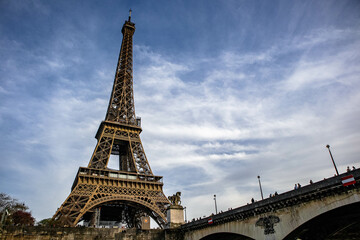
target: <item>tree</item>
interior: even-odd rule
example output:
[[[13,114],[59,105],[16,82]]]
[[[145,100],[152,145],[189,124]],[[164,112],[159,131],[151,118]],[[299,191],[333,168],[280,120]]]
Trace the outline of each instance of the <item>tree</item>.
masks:
[[[18,210],[11,215],[12,221],[13,224],[17,226],[33,226],[35,222],[35,220],[32,216],[30,212],[27,212],[22,210]]]
[[[48,218],[44,219],[38,222],[37,224],[38,226],[49,227],[53,227],[62,226],[60,222],[51,218]]]
[[[34,225],[35,220],[31,215],[31,213],[26,211],[29,208],[24,204],[26,203],[19,202],[19,201],[4,193],[0,193],[0,209],[1,219],[5,221],[0,224],[11,225],[9,224],[18,225]]]
[[[44,219],[38,222],[37,224],[38,226],[42,226],[46,227],[47,226],[51,226],[51,223],[52,219],[51,218],[48,218]]]
[[[0,193],[0,212],[4,212],[6,208],[10,213],[17,211],[18,210],[22,210],[24,211],[28,209],[28,208],[25,204],[20,202],[16,199],[15,199],[4,193]]]

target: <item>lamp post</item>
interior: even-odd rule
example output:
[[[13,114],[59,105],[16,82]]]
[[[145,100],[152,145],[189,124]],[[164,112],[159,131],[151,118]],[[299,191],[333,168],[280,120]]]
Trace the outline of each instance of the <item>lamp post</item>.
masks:
[[[184,207],[185,215],[185,223],[187,223],[187,216],[186,211],[186,207]]]
[[[215,211],[217,215],[217,206],[216,199],[216,195],[214,195],[215,207]]]
[[[333,158],[332,154],[330,150],[330,145],[326,145],[327,149],[328,148],[332,161],[333,164],[336,171],[337,175],[339,175],[336,165]]]
[[[261,194],[262,200],[264,199],[263,196],[262,188],[261,185],[260,176],[257,176],[259,183],[260,190]]]

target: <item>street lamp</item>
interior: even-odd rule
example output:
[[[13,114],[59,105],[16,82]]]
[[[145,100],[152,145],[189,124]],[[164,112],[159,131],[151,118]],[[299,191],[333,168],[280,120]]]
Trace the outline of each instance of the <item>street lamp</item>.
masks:
[[[263,196],[262,188],[261,185],[260,176],[257,176],[259,183],[260,190],[261,194],[262,200],[264,199]]]
[[[187,221],[187,216],[186,211],[186,207],[184,207],[185,215],[185,224]]]
[[[215,207],[215,211],[217,215],[217,206],[216,199],[216,195],[214,195]]]
[[[332,161],[333,164],[336,171],[337,175],[339,175],[336,165],[333,158],[332,154],[330,150],[330,145],[326,145],[327,149],[328,148]]]

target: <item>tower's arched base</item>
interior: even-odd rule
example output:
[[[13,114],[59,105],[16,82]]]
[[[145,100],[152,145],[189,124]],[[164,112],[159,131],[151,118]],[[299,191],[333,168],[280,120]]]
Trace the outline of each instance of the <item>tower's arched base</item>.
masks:
[[[158,218],[151,210],[144,206],[140,204],[134,202],[120,201],[110,201],[97,206],[83,215],[82,219],[79,221],[84,221],[84,225],[87,226],[99,227],[106,226],[111,226],[131,228],[142,228],[142,219],[148,216],[154,219]]]
[[[111,215],[110,210],[115,209],[125,215],[121,219],[129,219],[125,222],[131,227],[138,227],[141,215],[147,215],[153,218],[158,225],[163,228],[167,224],[166,215],[166,207],[169,203],[162,190],[163,183],[160,181],[160,177],[152,176],[140,176],[137,174],[123,173],[119,174],[119,171],[109,170],[102,170],[86,168],[80,168],[78,173],[71,193],[54,215],[53,219],[59,221],[62,225],[73,227],[83,220],[89,221],[89,214],[94,215],[100,208],[100,218],[101,216],[101,207],[105,207],[103,217],[118,219],[113,215]],[[127,214],[123,213],[125,209],[130,210]],[[134,216],[138,217],[136,221],[131,220]]]

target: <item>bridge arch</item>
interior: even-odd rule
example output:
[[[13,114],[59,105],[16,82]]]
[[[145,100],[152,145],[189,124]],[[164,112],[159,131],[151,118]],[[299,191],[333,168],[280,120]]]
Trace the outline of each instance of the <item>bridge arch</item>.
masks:
[[[360,202],[358,202],[336,208],[315,217],[306,222],[295,229],[289,234],[283,240],[299,239],[326,239],[330,236],[337,236],[343,239],[348,239],[356,237],[360,238],[359,228],[360,230]]]
[[[255,227],[256,219],[249,219],[237,221],[228,222],[220,224],[211,225],[207,227],[185,232],[185,239],[190,240],[203,240],[234,239],[244,240],[253,239],[258,239],[259,233],[263,232]]]
[[[360,210],[355,210],[355,208],[359,209],[360,203],[360,189],[349,189],[349,190],[338,195],[334,191],[333,195],[321,198],[292,207],[281,210],[277,212],[281,222],[275,226],[276,235],[282,239],[293,239],[292,236],[302,235],[304,230],[320,231],[320,228],[326,231],[331,230],[331,226],[326,230],[327,226],[323,227],[326,223],[330,224],[330,218],[334,215],[334,220],[336,223],[336,214],[338,214],[346,216],[346,212],[350,215],[351,210],[358,211],[356,216],[360,217]],[[311,224],[317,224],[317,227],[312,227]],[[347,222],[343,222],[345,225],[342,227],[346,227],[346,223]],[[306,238],[300,238],[303,239],[308,239]],[[313,238],[307,238],[310,239],[315,239]]]
[[[254,240],[254,239],[240,234],[227,232],[218,232],[220,233],[216,233],[208,235],[200,239],[201,240]]]

